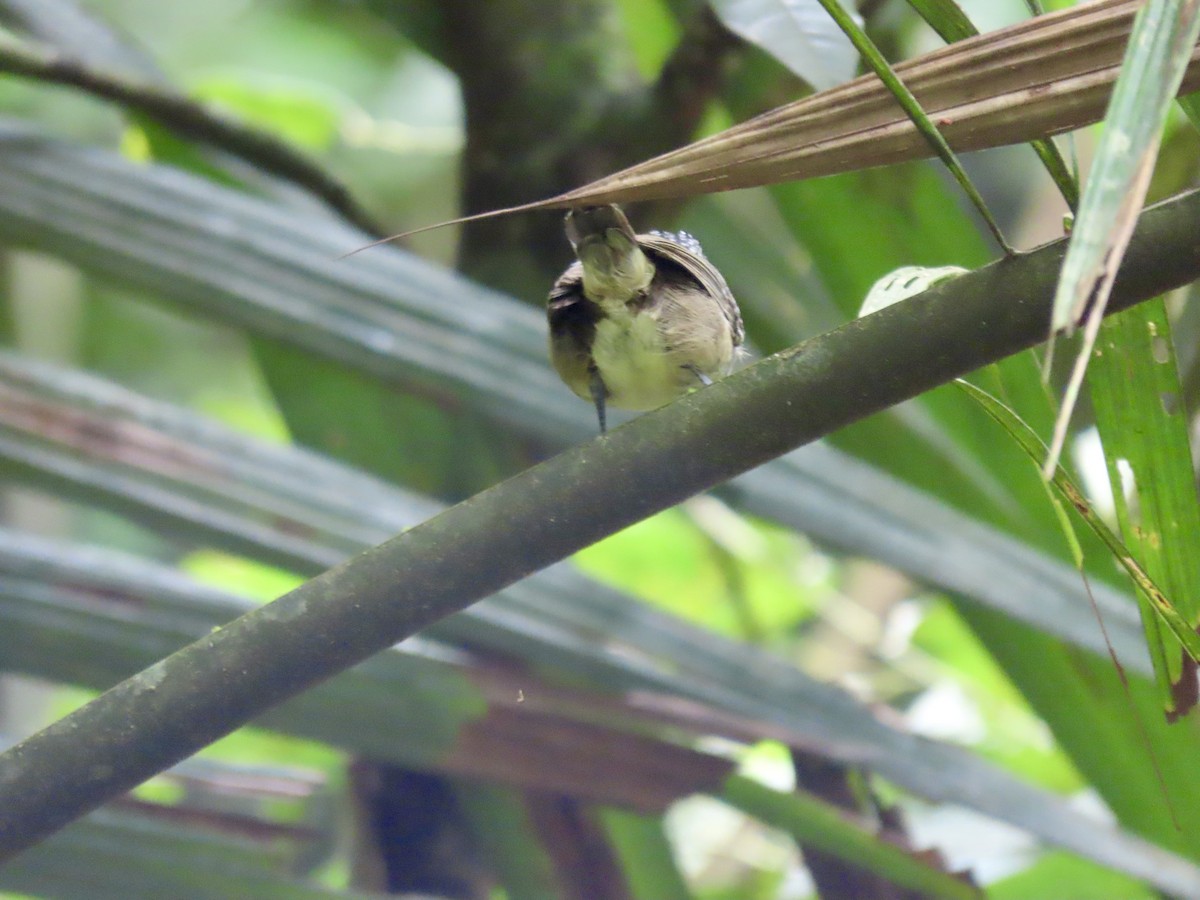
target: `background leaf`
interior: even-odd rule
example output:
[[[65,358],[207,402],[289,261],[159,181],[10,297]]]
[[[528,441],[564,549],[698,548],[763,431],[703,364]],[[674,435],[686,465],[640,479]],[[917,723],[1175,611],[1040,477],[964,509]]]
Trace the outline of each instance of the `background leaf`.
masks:
[[[713,9],[729,29],[749,41],[764,48],[817,90],[830,88],[849,80],[853,76],[858,59],[857,52],[817,0],[790,2],[786,0],[716,0]]]
[[[1090,582],[1132,679],[1124,694],[1049,504],[1027,460],[955,391],[937,390],[779,461],[585,553],[587,576],[557,566],[439,625],[400,655],[267,723],[331,743],[249,731],[222,742],[207,767],[157,778],[137,798],[181,823],[179,853],[202,852],[206,834],[194,825],[221,782],[247,785],[211,823],[225,835],[243,821],[279,838],[252,873],[264,885],[430,891],[388,876],[425,870],[380,828],[418,807],[435,815],[457,849],[490,835],[474,858],[452,852],[443,869],[494,895],[586,896],[598,873],[655,897],[679,892],[745,898],[806,890],[802,862],[817,852],[709,799],[646,814],[636,803],[689,771],[683,759],[740,768],[783,800],[797,783],[857,818],[883,815],[903,844],[940,850],[996,891],[1004,874],[1032,867],[1017,889],[1033,897],[1057,871],[1099,896],[1136,894],[1122,876],[1042,853],[1061,845],[1186,896],[1195,833],[1196,723],[1164,724],[1132,595],[1105,553],[1083,546]],[[0,475],[4,476],[3,657],[27,675],[6,682],[3,727],[25,735],[92,696],[45,682],[104,686],[217,623],[196,585],[171,595],[183,569],[231,594],[265,598],[594,432],[588,413],[549,373],[539,303],[570,257],[556,213],[477,223],[415,238],[413,254],[381,252],[332,261],[368,238],[333,222],[307,192],[223,149],[172,136],[139,114],[59,85],[47,67],[0,82],[3,114],[20,120],[0,147],[0,289],[7,341],[21,351],[0,360]],[[175,6],[0,0],[0,18],[21,35],[115,79],[194,101],[215,87],[237,107],[241,130],[304,141],[313,160],[394,230],[564,192],[805,96],[808,87],[763,51],[730,35],[701,3],[503,0],[463,10],[437,2]],[[942,181],[924,164],[630,208],[636,227],[687,227],[727,275],[761,354],[784,349],[853,317],[867,284],[896,265],[984,265],[987,245]],[[996,97],[1000,109],[942,111],[987,141],[1020,139],[1100,115],[1135,3],[1105,0],[927,55],[929,36],[903,7],[865,7],[871,38],[907,72],[949,67],[922,88],[945,98]],[[989,292],[977,339],[924,343],[944,323],[929,321],[903,344],[837,359],[874,390],[995,340],[1051,271]],[[964,161],[1004,228],[1026,247],[1061,235],[1064,205],[1020,148]],[[1047,436],[1053,407],[1031,359],[1018,357],[971,377]],[[849,85],[805,102],[819,140],[874,124]],[[1196,176],[1195,136],[1172,125],[1163,145],[1157,195],[1183,191]],[[1185,405],[1195,396],[1197,317],[1168,301]],[[1070,468],[1089,489],[1101,482],[1084,410]],[[1179,269],[1190,248],[1169,259],[1135,255],[1127,273],[1134,286]],[[1080,794],[1105,805],[1126,832],[1099,825],[1069,808]],[[1022,828],[1003,833],[946,805],[967,805]],[[681,458],[672,469],[742,443],[742,434]],[[280,445],[292,441],[354,464],[359,471]],[[874,161],[830,144],[836,167]],[[763,735],[804,743],[804,764]],[[880,151],[886,137],[867,130],[861,150]],[[894,321],[908,334],[923,299]],[[597,807],[599,789],[632,808]],[[354,810],[348,821],[328,814],[334,801]],[[773,413],[745,435],[780,427]],[[132,573],[158,573],[133,593]],[[403,785],[434,791],[417,804]],[[93,861],[119,879],[121,861]],[[54,536],[32,553],[30,533]]]

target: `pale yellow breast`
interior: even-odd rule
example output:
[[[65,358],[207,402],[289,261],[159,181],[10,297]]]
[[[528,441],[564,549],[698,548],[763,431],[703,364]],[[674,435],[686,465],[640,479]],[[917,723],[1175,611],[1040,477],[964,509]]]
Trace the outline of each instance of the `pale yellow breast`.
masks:
[[[660,319],[661,309],[609,317],[597,323],[592,356],[608,392],[608,402],[612,407],[634,410],[648,410],[662,406],[701,383],[697,372],[715,380],[725,374],[731,361],[733,349],[727,326],[721,318],[709,318],[709,329],[683,326],[679,317],[672,317],[673,327],[665,328]]]

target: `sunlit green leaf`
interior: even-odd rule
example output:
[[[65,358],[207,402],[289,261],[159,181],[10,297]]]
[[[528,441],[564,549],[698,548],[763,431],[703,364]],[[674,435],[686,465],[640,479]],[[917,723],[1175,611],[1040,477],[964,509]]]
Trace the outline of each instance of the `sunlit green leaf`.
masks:
[[[1195,4],[1182,4],[1173,0],[1150,0],[1138,13],[1105,120],[1106,125],[1084,192],[1056,295],[1051,326],[1055,330],[1074,326],[1086,300],[1098,291],[1097,310],[1102,310],[1127,240],[1131,223],[1141,208],[1167,109],[1179,86],[1200,32],[1200,8]]]
[[[1109,549],[1115,562],[1125,569],[1139,589],[1146,596],[1153,611],[1192,659],[1200,661],[1200,637],[1182,617],[1173,602],[1157,586],[1137,559],[1108,528],[1060,466],[1052,479],[1052,483],[1065,500]],[[1009,410],[993,398],[967,382],[958,382],[959,386],[965,390],[987,410],[1025,450],[1032,460],[1037,461],[1044,448],[1039,439]]]
[[[1170,324],[1161,298],[1110,318],[1103,323],[1089,368],[1089,383],[1122,534],[1127,545],[1134,551],[1149,575],[1171,597],[1185,623],[1193,629],[1200,623],[1200,556],[1191,550],[1200,544],[1200,505],[1197,501],[1186,411],[1183,407]],[[1163,619],[1156,617],[1148,599],[1143,596],[1143,622],[1162,685],[1164,708],[1171,714],[1186,713],[1188,705],[1186,683],[1196,677],[1186,657],[1180,654]],[[1173,689],[1183,681],[1183,692],[1177,695]]]

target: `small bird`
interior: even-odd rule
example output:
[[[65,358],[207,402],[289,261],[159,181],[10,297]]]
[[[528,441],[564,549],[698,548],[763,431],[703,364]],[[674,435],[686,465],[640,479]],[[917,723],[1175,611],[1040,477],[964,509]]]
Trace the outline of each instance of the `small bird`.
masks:
[[[705,257],[698,241],[687,232],[636,234],[623,213],[615,204],[571,210],[565,218],[566,235],[578,257],[552,285],[547,308],[551,360],[560,377],[577,396],[594,401],[601,433],[606,432],[606,407],[646,411],[663,405],[698,385],[707,385],[728,372],[745,337],[739,308],[722,275]]]

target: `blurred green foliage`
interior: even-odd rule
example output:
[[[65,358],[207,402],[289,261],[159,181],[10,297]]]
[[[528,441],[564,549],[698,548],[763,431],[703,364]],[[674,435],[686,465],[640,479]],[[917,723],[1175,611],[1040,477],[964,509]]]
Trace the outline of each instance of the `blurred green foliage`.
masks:
[[[795,535],[705,498],[635,525],[581,553],[576,561],[584,572],[716,633],[753,642],[804,667],[824,625],[845,635],[847,615],[863,626],[848,633],[861,652],[841,676],[861,694],[903,716],[951,684],[978,725],[967,739],[979,753],[1065,795],[1088,789],[1072,747],[1055,743],[1053,713],[1030,706],[1028,683],[990,654],[982,616],[968,627],[946,598],[927,596],[913,586],[893,605],[872,609],[849,585],[846,565]],[[343,181],[376,217],[398,232],[457,214],[464,115],[453,75],[357,2],[209,0],[203,4],[97,0],[88,7],[125,30],[189,96],[294,143]],[[523,457],[496,452],[488,436],[447,426],[428,403],[372,392],[352,375],[324,372],[316,389],[303,379],[322,366],[288,350],[257,346],[230,328],[163,308],[160,299],[86,282],[75,287],[83,304],[68,359],[148,395],[193,407],[242,431],[282,441],[290,436],[423,489],[449,494],[448,476],[472,483],[496,480]],[[709,255],[725,267],[759,347],[774,351],[849,316],[873,280],[898,265],[979,265],[993,255],[940,174],[925,164],[703,200],[684,210],[683,220],[703,236]],[[1020,455],[987,431],[953,398],[937,395],[848,429],[835,443],[1060,557],[1045,508],[1032,509],[1035,481],[1015,473]],[[220,159],[69,91],[0,80],[0,110],[71,137],[238,182],[251,191],[268,194],[280,187],[222,167]],[[1126,879],[1062,854],[1048,854],[989,893],[1002,900],[1135,898],[1150,895]],[[247,728],[205,751],[213,759],[315,769],[336,782],[344,758],[328,747]],[[1046,237],[1046,218],[1021,217],[1044,201],[1030,153],[1018,148],[976,162],[986,192],[1005,196],[1012,228]],[[650,81],[668,57],[681,31],[671,3],[624,0],[617,4],[640,75]],[[297,575],[205,550],[177,559],[182,568],[209,584],[266,600],[297,584]],[[714,899],[784,897],[785,865],[756,866],[749,852],[733,876],[695,883],[695,896]],[[994,377],[1028,418],[1046,421],[1030,360],[1010,360]],[[711,105],[703,129],[709,131],[780,88],[776,83],[737,83],[726,98]],[[410,248],[436,261],[453,264],[456,231],[449,229],[413,238]],[[104,518],[82,517],[64,529],[95,541],[130,545]],[[35,273],[12,299],[20,328],[51,283]],[[1169,141],[1166,164],[1187,170],[1194,146]],[[138,795],[170,804],[179,790],[153,781]],[[83,702],[83,693],[66,687],[50,708],[57,715]],[[47,356],[49,339],[25,328],[22,350]],[[1072,657],[1062,665],[1090,685],[1089,666]],[[746,822],[729,853],[746,848],[753,825]],[[1023,679],[1043,677],[1033,657]],[[1196,852],[1195,834],[1180,841]],[[1068,882],[1076,893],[1055,892]]]

